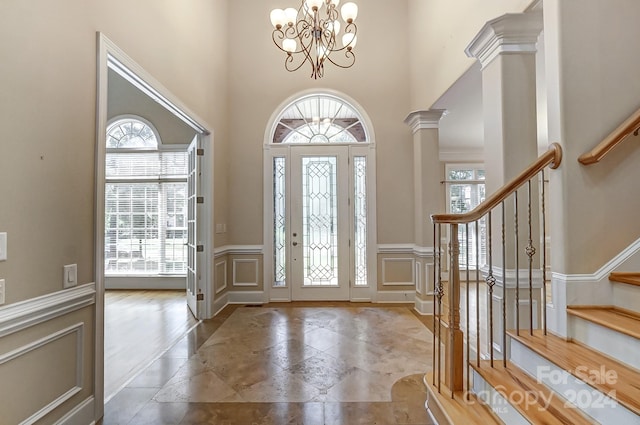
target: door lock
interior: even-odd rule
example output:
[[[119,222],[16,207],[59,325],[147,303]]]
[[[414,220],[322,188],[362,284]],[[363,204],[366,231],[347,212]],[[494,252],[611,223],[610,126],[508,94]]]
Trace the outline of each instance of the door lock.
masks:
[[[293,246],[297,246],[299,244],[297,242],[293,242],[292,244]]]

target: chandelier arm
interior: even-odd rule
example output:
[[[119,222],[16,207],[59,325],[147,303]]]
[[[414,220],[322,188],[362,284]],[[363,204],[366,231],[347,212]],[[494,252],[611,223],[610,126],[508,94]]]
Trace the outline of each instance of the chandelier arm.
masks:
[[[326,59],[334,65],[340,68],[347,69],[345,68],[350,68],[355,62],[355,55],[352,50],[346,50],[344,55],[347,59],[348,60],[347,64],[343,64],[339,63],[338,62],[333,60],[331,56],[326,56]],[[341,48],[340,50],[336,50],[335,52],[338,52],[342,50]]]

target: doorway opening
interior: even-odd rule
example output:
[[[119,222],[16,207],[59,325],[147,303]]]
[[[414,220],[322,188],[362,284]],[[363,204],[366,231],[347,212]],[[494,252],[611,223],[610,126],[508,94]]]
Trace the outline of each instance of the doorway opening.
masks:
[[[98,92],[96,150],[95,264],[96,300],[96,357],[95,374],[96,418],[102,417],[105,397],[105,292],[107,281],[120,279],[119,284],[124,290],[133,280],[140,289],[164,289],[164,294],[157,293],[149,298],[168,305],[166,289],[182,288],[177,302],[184,302],[182,327],[169,324],[158,332],[175,335],[150,354],[149,363],[154,360],[202,319],[212,316],[212,264],[213,233],[211,228],[213,205],[213,148],[210,127],[180,103],[170,92],[103,35],[98,33]],[[134,337],[132,344],[147,344]],[[130,321],[143,316],[132,314]],[[145,338],[154,338],[148,331]]]
[[[268,290],[270,301],[311,300],[335,300],[372,301],[375,296],[375,147],[371,125],[362,110],[340,93],[323,91],[299,95],[283,104],[274,114],[265,141],[265,282],[270,283]]]

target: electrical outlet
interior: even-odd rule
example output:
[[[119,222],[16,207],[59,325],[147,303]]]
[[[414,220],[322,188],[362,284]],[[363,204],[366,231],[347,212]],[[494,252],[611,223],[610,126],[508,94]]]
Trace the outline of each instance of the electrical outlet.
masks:
[[[0,261],[6,261],[7,259],[7,233],[5,232],[0,232]]]
[[[5,302],[5,281],[4,279],[0,279],[0,305],[4,304]]]
[[[73,287],[77,285],[77,264],[72,264],[70,265],[65,265],[63,275],[63,288]]]

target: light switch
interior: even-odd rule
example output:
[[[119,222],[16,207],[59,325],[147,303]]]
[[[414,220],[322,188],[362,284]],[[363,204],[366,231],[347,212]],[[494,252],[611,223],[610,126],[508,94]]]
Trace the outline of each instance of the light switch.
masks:
[[[5,302],[5,281],[4,279],[0,279],[0,305],[4,304]]]
[[[5,232],[0,232],[0,261],[6,261],[7,259],[7,233]]]
[[[77,264],[73,264],[69,265],[65,265],[64,268],[63,287],[66,288],[73,287],[77,285]]]

